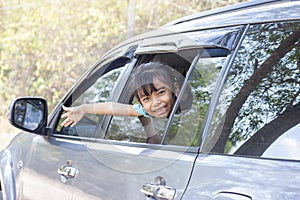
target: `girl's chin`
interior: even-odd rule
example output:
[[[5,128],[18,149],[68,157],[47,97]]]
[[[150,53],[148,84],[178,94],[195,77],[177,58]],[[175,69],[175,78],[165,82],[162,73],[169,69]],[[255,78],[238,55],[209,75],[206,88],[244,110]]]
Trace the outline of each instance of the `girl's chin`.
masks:
[[[167,118],[170,112],[170,111],[167,107],[166,105],[165,107],[163,107],[153,112],[152,111],[152,116],[156,117],[157,118]]]
[[[160,114],[156,113],[152,115],[153,117],[158,118],[167,118],[169,114],[170,113],[158,113]]]

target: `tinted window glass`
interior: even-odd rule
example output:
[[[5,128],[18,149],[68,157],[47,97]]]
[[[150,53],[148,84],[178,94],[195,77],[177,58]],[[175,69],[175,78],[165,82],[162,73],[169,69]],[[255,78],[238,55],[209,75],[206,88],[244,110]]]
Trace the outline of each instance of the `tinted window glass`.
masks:
[[[275,158],[300,159],[299,148],[300,139],[299,135],[300,129],[300,79],[299,72],[300,50],[299,45],[300,25],[298,21],[294,23],[274,23],[251,26],[247,35],[241,47],[230,71],[222,93],[219,99],[206,142],[204,146],[204,151],[253,156]]]
[[[85,104],[103,102],[107,101],[110,97],[117,81],[119,80],[122,70],[124,70],[124,67],[117,68],[113,67],[110,71],[108,66],[107,70],[100,69],[100,73],[102,70],[105,74],[101,73],[98,76],[98,71],[93,74],[97,75],[97,80],[87,80],[89,85],[91,81],[95,82],[87,89],[76,99],[74,101],[70,106],[74,107],[75,106],[80,106],[78,105]],[[99,126],[103,119],[104,115],[86,114],[78,123],[75,127],[63,127],[59,132],[60,134],[76,136],[85,137],[100,137],[103,135],[102,130]],[[85,83],[81,84],[84,85]]]
[[[198,61],[188,82],[189,87],[191,88],[192,94],[192,104],[190,109],[184,111],[179,114],[175,115],[174,119],[170,128],[166,142],[168,144],[180,145],[187,146],[195,146],[199,144],[200,134],[202,130],[202,124],[208,107],[210,102],[211,96],[215,87],[219,73],[227,57],[214,57],[212,58],[200,58]],[[189,100],[183,97],[183,101]]]

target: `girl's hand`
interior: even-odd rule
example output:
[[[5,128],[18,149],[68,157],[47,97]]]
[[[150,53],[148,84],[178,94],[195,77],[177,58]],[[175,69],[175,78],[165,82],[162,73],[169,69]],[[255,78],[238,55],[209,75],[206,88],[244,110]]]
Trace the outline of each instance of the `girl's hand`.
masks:
[[[62,106],[62,107],[66,113],[65,113],[60,117],[63,118],[67,118],[60,124],[65,127],[69,126],[74,127],[84,115],[85,114],[81,106],[73,107],[68,107]]]

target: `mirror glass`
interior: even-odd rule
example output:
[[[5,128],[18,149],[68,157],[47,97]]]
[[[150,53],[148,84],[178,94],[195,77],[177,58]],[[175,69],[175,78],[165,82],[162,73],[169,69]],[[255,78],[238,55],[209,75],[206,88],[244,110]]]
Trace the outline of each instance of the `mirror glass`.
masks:
[[[36,99],[20,99],[15,103],[14,110],[14,121],[17,125],[27,129],[32,130],[30,131],[36,130],[43,121],[43,117],[44,111],[45,106],[43,101]]]

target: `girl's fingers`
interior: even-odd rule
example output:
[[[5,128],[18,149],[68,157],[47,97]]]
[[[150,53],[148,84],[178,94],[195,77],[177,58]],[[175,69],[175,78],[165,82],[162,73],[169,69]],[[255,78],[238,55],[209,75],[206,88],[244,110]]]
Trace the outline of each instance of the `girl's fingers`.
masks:
[[[71,109],[70,107],[65,107],[67,106],[62,105],[63,110],[68,111],[72,110]]]
[[[74,120],[73,123],[72,122],[71,127],[73,127],[77,124]]]
[[[61,118],[65,118],[68,117],[68,113],[65,113],[61,115]]]
[[[65,119],[61,124],[62,126],[66,127],[70,125],[73,121],[69,118]]]
[[[73,121],[70,117],[70,111],[71,109],[62,105],[63,110],[67,112],[61,115],[62,120],[63,118],[67,118],[61,123],[61,126],[65,127],[70,126],[73,122]]]
[[[62,106],[63,110],[67,112],[63,114],[62,113],[61,118],[66,118],[61,124],[61,126],[67,127],[68,126],[74,127],[77,123],[80,120],[77,120],[78,116],[74,114],[78,111],[72,107],[65,107],[63,104]]]
[[[62,106],[63,110],[67,112],[63,114],[62,113],[61,118],[64,118],[69,117],[70,113],[71,115],[73,110],[72,107],[65,107],[63,104]]]
[[[68,119],[64,120],[61,124],[61,126],[66,127],[68,126],[69,120]]]
[[[74,127],[77,123],[76,121],[69,118],[65,119],[61,124],[61,126],[67,127],[68,126]]]

